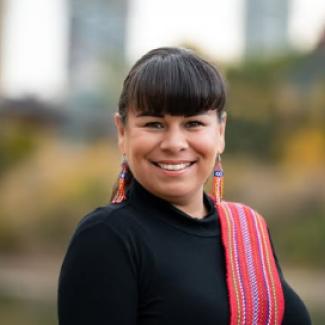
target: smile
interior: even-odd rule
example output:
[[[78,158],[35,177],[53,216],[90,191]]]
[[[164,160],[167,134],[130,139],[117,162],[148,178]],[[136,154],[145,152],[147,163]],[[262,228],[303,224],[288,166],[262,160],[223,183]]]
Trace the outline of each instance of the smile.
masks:
[[[153,164],[161,168],[162,169],[169,171],[178,171],[183,170],[195,163],[194,162],[190,162],[176,163],[165,163],[153,162]]]

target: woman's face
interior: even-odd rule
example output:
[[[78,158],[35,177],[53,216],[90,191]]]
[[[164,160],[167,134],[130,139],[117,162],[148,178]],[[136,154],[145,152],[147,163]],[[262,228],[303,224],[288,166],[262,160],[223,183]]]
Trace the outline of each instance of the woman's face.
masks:
[[[129,166],[135,178],[142,186],[155,195],[175,204],[187,202],[194,200],[202,200],[202,193],[204,184],[212,172],[217,154],[223,152],[224,148],[225,119],[218,119],[216,111],[210,110],[190,117],[165,115],[154,116],[136,112],[130,109],[127,116],[127,121],[124,125],[119,114],[115,114],[115,122],[118,132],[120,150],[126,155]]]

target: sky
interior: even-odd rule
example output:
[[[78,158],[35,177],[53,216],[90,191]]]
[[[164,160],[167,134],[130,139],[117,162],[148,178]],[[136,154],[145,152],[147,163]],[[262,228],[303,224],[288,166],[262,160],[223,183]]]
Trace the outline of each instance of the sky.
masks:
[[[4,49],[1,57],[3,73],[0,88],[4,94],[12,97],[34,94],[44,98],[56,98],[63,94],[66,87],[67,73],[67,14],[65,0],[7,0],[4,44]],[[130,63],[134,62],[138,57],[154,47],[166,45],[176,45],[182,42],[194,43],[210,54],[223,61],[237,61],[243,50],[243,0],[229,0],[225,1],[209,0],[130,0],[126,57]],[[325,25],[325,0],[291,0],[291,13],[289,19],[289,34],[291,43],[298,49],[307,50],[314,46],[321,31]]]
[[[242,33],[244,21],[241,14],[243,10],[243,1],[237,0],[218,1],[214,0],[201,0],[197,1],[185,0],[165,0],[161,1],[143,0],[133,0],[130,12],[128,53],[130,59],[133,60],[151,48],[163,45],[178,44],[184,41],[188,41],[197,44],[205,50],[212,54],[216,54],[222,58],[235,58],[242,49]]]

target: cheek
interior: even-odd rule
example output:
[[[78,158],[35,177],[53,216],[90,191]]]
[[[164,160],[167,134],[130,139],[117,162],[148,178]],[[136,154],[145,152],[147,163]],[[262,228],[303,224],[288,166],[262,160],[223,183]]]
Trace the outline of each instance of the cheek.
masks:
[[[147,135],[140,134],[136,132],[131,132],[128,136],[126,143],[127,151],[126,151],[129,159],[132,160],[136,159],[143,158],[151,152],[155,147],[156,142],[154,141],[154,137],[151,137]]]
[[[216,156],[218,147],[215,133],[209,132],[210,133],[200,135],[200,136],[193,137],[192,144],[193,148],[202,156],[207,159],[212,159],[214,160]]]

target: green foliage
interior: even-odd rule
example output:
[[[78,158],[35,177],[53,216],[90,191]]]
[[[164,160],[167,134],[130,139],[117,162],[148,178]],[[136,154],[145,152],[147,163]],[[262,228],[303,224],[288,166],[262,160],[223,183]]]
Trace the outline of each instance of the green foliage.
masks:
[[[0,177],[8,170],[29,157],[33,153],[37,146],[37,140],[34,131],[28,126],[21,123],[8,123],[6,124],[4,120],[0,130]]]
[[[27,325],[53,325],[57,324],[56,306],[54,302],[43,302],[30,300],[18,299],[13,297],[1,295],[0,298],[0,323],[3,324],[18,325],[22,324]]]
[[[325,211],[322,211],[321,208],[310,208],[303,209],[301,215],[282,218],[281,221],[272,224],[273,236],[275,240],[275,245],[283,258],[287,264],[296,265],[307,265],[311,268],[313,267],[323,269],[325,268],[325,263],[323,249],[325,246],[325,239],[324,235],[325,231]]]
[[[99,205],[104,205],[108,203],[112,186],[118,172],[119,155],[115,149],[111,149],[108,142],[98,142],[78,149],[74,145],[63,143],[59,140],[52,140],[44,143],[29,161],[9,172],[0,184],[0,203],[2,207],[0,214],[0,252],[6,253],[11,252],[40,250],[46,248],[51,249],[60,249],[66,246],[69,238],[76,225],[83,216]]]
[[[325,79],[320,79],[311,72],[305,82],[301,81],[302,70],[311,59],[314,54],[302,55],[293,53],[281,58],[265,61],[251,61],[245,62],[238,66],[232,66],[225,69],[229,85],[228,118],[228,147],[233,154],[250,156],[260,160],[267,160],[280,163],[283,157],[287,157],[286,148],[286,139],[292,139],[300,130],[308,128],[313,133],[324,133],[325,114],[323,109],[325,102]],[[323,144],[319,142],[319,151]]]
[[[248,156],[253,156],[262,161],[269,161],[270,159],[274,159],[275,154],[272,141],[273,137],[274,126],[272,121],[259,123],[253,120],[245,119],[240,119],[229,115],[228,121],[228,125],[230,125],[230,129],[227,133],[227,151],[238,155],[242,155],[243,153]]]

